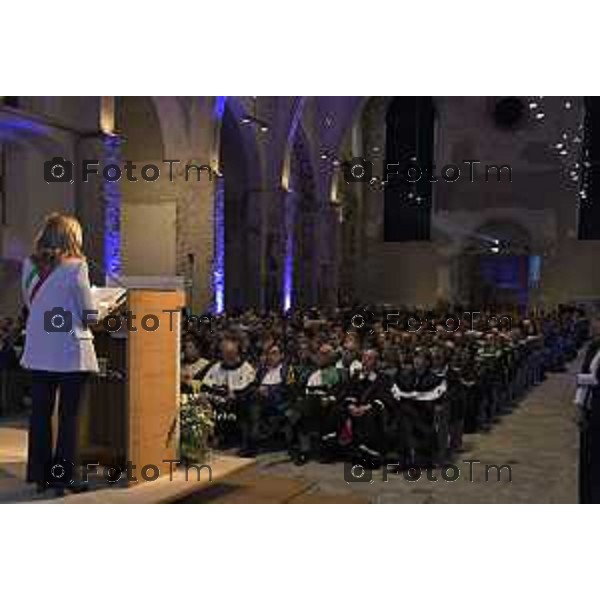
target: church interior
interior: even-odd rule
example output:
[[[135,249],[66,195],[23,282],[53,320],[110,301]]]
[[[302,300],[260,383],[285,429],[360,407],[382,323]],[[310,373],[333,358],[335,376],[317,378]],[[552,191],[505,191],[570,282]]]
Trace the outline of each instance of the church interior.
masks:
[[[0,502],[85,502],[158,501],[204,503],[574,503],[591,494],[579,468],[586,448],[577,424],[576,382],[600,305],[600,209],[593,203],[600,155],[600,102],[597,97],[560,96],[0,96]],[[174,291],[177,329],[172,337],[143,333],[144,345],[122,349],[112,332],[94,332],[100,367],[86,414],[96,449],[108,462],[123,461],[144,419],[159,426],[161,410],[175,414],[175,458],[185,453],[213,464],[215,481],[162,496],[154,481],[118,490],[102,485],[60,498],[38,497],[23,483],[27,431],[22,421],[31,407],[26,374],[18,362],[23,344],[22,265],[43,222],[52,213],[72,215],[81,223],[91,286],[127,288],[131,305],[158,302],[130,290]]]

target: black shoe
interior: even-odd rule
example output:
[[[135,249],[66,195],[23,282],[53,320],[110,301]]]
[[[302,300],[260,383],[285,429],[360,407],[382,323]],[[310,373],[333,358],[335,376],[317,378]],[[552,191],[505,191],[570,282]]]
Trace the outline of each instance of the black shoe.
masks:
[[[52,486],[51,489],[52,489],[52,493],[55,497],[60,498],[65,496],[66,492],[65,493],[65,488],[62,486]]]
[[[308,456],[304,453],[301,452],[297,453],[294,459],[294,464],[297,466],[301,466],[305,465],[308,461]]]
[[[241,457],[248,458],[253,458],[257,456],[257,451],[255,448],[251,447],[245,447],[247,448],[242,448],[237,454]]]
[[[48,490],[50,487],[47,482],[44,482],[40,483],[36,483],[36,493],[39,494],[45,494]]]
[[[319,459],[319,463],[322,464],[331,464],[337,461],[336,457],[332,452],[324,451],[320,453]]]
[[[63,497],[65,494],[65,487],[62,485],[47,483],[37,484],[37,488],[38,492],[43,494],[48,495],[55,497]]]
[[[364,444],[360,444],[357,449],[359,456],[368,466],[370,468],[375,470],[380,468],[383,462],[383,457],[380,452],[368,447]]]
[[[73,483],[67,487],[68,491],[72,494],[76,494],[88,492],[89,490],[89,484],[87,483]]]

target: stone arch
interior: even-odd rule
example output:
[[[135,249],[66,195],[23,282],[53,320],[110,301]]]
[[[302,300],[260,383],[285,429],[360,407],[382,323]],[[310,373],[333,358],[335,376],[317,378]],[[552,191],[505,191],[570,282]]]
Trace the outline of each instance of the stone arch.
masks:
[[[466,301],[473,310],[482,310],[488,307],[498,308],[504,305],[515,305],[526,306],[533,300],[532,293],[536,291],[530,277],[532,260],[537,260],[539,265],[540,257],[535,257],[535,235],[526,224],[517,219],[487,216],[480,219],[479,223],[474,226],[469,237],[464,239],[460,256],[458,257],[455,284],[461,292],[461,300]]]
[[[115,98],[116,126],[117,130],[123,135],[122,154],[124,159],[138,160],[146,160],[151,157],[154,161],[165,158],[176,149],[180,149],[180,144],[174,145],[173,141],[180,135],[171,133],[169,137],[171,148],[166,148],[164,132],[172,132],[180,129],[176,111],[173,106],[174,98],[165,99],[140,96]],[[165,106],[165,100],[169,100],[170,110]]]
[[[502,251],[513,254],[530,253],[534,237],[526,224],[514,219],[504,219],[496,217],[485,221],[476,230],[475,235],[480,239],[494,246],[499,245],[502,247]]]
[[[223,148],[223,122],[226,116],[235,124],[236,134],[236,141],[240,146],[245,161],[248,167],[247,172],[247,186],[248,190],[256,191],[262,189],[264,180],[263,173],[263,158],[253,127],[241,126],[241,122],[246,110],[239,98],[231,96],[226,98],[221,128],[220,145],[220,151],[222,156]]]
[[[386,158],[387,131],[386,119],[396,96],[376,96],[370,97],[356,98],[350,106],[344,132],[340,139],[339,154],[343,160],[347,160],[354,156],[361,156],[373,162],[373,175],[378,178],[383,178]],[[374,243],[382,239],[384,228],[384,194],[383,187],[355,186],[361,188],[356,190],[357,201],[362,206],[359,211],[365,227],[363,235],[363,248],[370,241]],[[433,110],[436,115],[439,110],[439,103],[437,97],[432,97]],[[433,154],[436,150],[436,118],[434,122],[434,133]]]
[[[2,111],[0,115],[0,149],[3,153],[6,170],[4,182],[6,222],[0,229],[0,278],[2,290],[0,301],[0,312],[16,313],[20,301],[19,286],[22,259],[29,254],[35,233],[47,214],[55,211],[79,215],[81,188],[80,183],[53,183],[49,185],[44,181],[44,164],[56,156],[75,162],[79,138],[74,132],[60,130],[20,114]]]
[[[365,124],[364,121],[369,118],[379,118],[383,130],[385,130],[385,116],[396,96],[366,96],[364,97],[353,97],[349,98],[349,106],[342,119],[339,136],[339,144],[338,149],[340,153],[348,155],[352,151],[359,151],[363,148],[352,147],[354,141],[356,141],[356,129],[363,129]],[[432,97],[434,109],[437,114],[441,108],[439,104],[439,97]],[[385,139],[379,140],[382,149],[385,145]]]
[[[282,160],[282,175],[281,179],[284,190],[290,189],[291,166],[293,150],[296,138],[296,133],[302,119],[304,107],[306,102],[306,97],[298,97],[292,110],[292,115],[288,132]]]
[[[557,225],[556,218],[552,211],[544,210],[532,210],[508,207],[506,208],[491,208],[480,211],[454,211],[450,214],[443,216],[438,215],[435,220],[436,228],[445,233],[448,238],[448,255],[457,255],[469,250],[476,251],[477,244],[485,246],[495,239],[510,241],[514,240],[514,248],[527,246],[529,251],[535,253],[547,253],[557,241]]]
[[[176,159],[178,154],[187,154],[190,138],[189,134],[190,124],[190,107],[185,105],[182,100],[176,97],[154,96],[151,100],[154,116],[153,120],[160,132],[161,141],[163,146],[163,153],[165,158]]]
[[[4,149],[6,164],[6,207],[9,225],[5,229],[4,247],[6,252],[5,258],[18,260],[29,254],[34,232],[48,213],[55,211],[78,214],[78,201],[79,183],[54,183],[49,185],[44,182],[44,164],[56,156],[75,163],[79,138],[72,132],[59,130],[27,117],[16,114],[1,113],[0,118],[0,142]]]
[[[165,159],[178,159],[177,147],[181,148],[181,120],[178,116],[176,99],[171,99],[136,96],[132,97],[119,97],[115,98],[116,127],[123,139],[118,153],[121,161],[130,161],[137,167],[133,174],[137,181],[130,181],[125,175],[120,179],[121,207],[121,249],[123,270],[126,275],[171,276],[177,274],[177,229],[178,196],[175,183],[169,181],[169,165],[163,163]],[[155,181],[145,181],[140,172],[145,165],[154,165],[160,169],[160,177]],[[170,132],[167,145],[164,135],[166,131]]]

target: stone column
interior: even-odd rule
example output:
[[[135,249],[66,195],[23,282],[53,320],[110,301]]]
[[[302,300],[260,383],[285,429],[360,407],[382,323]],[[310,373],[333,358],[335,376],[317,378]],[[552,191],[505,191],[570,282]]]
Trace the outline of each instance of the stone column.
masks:
[[[214,295],[213,282],[215,225],[214,220],[214,204],[216,188],[216,176],[206,170],[200,173],[199,181],[195,170],[189,171],[188,182],[185,177],[185,161],[178,168],[174,166],[174,180],[171,185],[175,186],[177,201],[177,274],[186,278],[188,285],[188,303],[194,311],[199,313],[214,309]],[[201,165],[203,161],[191,159],[192,164]]]
[[[269,189],[267,190],[254,190],[248,193],[248,201],[250,205],[248,213],[251,217],[251,221],[247,225],[252,233],[248,240],[248,265],[252,275],[247,298],[249,304],[265,309],[269,306],[274,309],[282,309],[283,285],[286,243],[286,192],[281,189]]]
[[[111,183],[107,187],[102,180],[102,169],[107,157],[103,138],[99,135],[80,139],[75,151],[74,172],[76,198],[75,211],[82,224],[84,231],[85,252],[90,260],[90,278],[95,285],[105,285],[105,280],[107,269],[106,259],[107,255],[107,215],[111,215],[110,221],[113,234],[111,238],[115,243],[119,241],[118,233],[120,229],[120,193],[120,182]],[[82,160],[98,160],[98,175],[88,175],[88,182],[83,182]],[[119,243],[111,247],[111,253],[114,258],[114,264],[119,264]]]
[[[335,205],[330,204],[325,207],[322,221],[321,242],[321,261],[320,275],[321,279],[319,287],[320,292],[319,304],[330,307],[338,305],[339,288],[340,260],[340,245],[341,241],[340,232],[340,217],[339,213],[340,207]]]

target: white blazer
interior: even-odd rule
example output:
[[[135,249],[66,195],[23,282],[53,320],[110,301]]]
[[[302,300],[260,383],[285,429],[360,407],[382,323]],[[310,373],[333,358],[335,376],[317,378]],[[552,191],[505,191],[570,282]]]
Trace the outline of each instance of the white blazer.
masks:
[[[34,267],[30,259],[26,259],[23,264],[22,287],[24,301],[29,310],[29,316],[27,321],[25,349],[20,363],[26,369],[56,372],[98,372],[98,365],[91,331],[83,325],[83,320],[93,321],[93,315],[84,311],[97,311],[92,298],[87,263],[83,261],[67,261],[56,267],[41,286],[31,304],[27,285]],[[47,331],[47,315],[51,315],[56,309],[60,309],[71,315],[72,326],[70,331]],[[62,319],[56,319],[53,324],[60,325]]]

